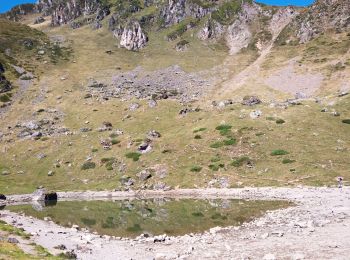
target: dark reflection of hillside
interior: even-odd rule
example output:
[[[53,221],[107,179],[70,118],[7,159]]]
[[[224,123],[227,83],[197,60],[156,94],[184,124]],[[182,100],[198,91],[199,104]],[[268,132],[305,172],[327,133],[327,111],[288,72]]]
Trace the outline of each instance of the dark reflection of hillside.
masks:
[[[55,205],[42,203],[38,203],[34,205],[15,206],[7,207],[13,211],[20,212],[40,218],[49,217],[58,224],[69,227],[74,224],[88,229],[103,234],[127,237],[134,237],[143,233],[147,233],[151,235],[157,235],[165,233],[169,235],[183,235],[187,233],[195,233],[202,232],[216,226],[225,226],[238,225],[262,214],[267,210],[271,210],[288,205],[286,202],[274,201],[249,201],[221,199],[209,200],[203,200],[185,199],[181,200],[159,199],[143,200],[107,201],[82,201],[60,202]]]

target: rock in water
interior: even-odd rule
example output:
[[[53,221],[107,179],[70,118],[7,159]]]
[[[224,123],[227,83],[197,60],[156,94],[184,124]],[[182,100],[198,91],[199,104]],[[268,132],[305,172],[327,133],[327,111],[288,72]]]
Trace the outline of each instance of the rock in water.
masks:
[[[47,192],[46,189],[37,189],[33,194],[33,201],[57,201],[58,197],[56,192]]]
[[[134,20],[131,20],[126,26],[123,30],[123,32],[121,36],[120,45],[120,46],[125,48],[129,50],[137,50],[141,49],[145,47],[147,42],[148,42],[148,38],[144,32],[143,32],[141,27],[138,21]]]

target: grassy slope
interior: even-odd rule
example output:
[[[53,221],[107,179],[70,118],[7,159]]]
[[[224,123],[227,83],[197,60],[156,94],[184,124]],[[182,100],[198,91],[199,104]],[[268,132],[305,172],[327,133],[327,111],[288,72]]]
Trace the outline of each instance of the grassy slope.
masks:
[[[51,35],[64,35],[73,46],[75,63],[70,62],[49,67],[45,73],[40,76],[41,82],[28,91],[26,96],[9,111],[7,120],[16,121],[20,118],[28,118],[35,111],[41,108],[56,107],[65,113],[64,125],[78,133],[72,136],[52,137],[45,141],[26,140],[3,144],[0,159],[0,173],[4,168],[12,173],[6,176],[0,175],[0,190],[5,193],[32,192],[38,184],[57,190],[112,189],[120,186],[119,178],[123,175],[114,170],[109,172],[100,162],[101,158],[114,157],[125,162],[129,168],[125,174],[135,178],[136,173],[147,167],[157,164],[167,164],[170,174],[163,180],[151,179],[149,183],[163,181],[174,187],[205,187],[211,179],[218,177],[228,177],[232,187],[253,185],[257,186],[301,184],[317,185],[334,184],[336,176],[344,176],[346,181],[349,177],[346,155],[349,148],[350,126],[340,122],[342,118],[350,118],[349,97],[339,98],[330,96],[328,101],[339,101],[333,109],[341,113],[341,117],[334,117],[327,113],[320,113],[323,105],[310,102],[284,110],[263,105],[251,108],[235,105],[220,111],[209,108],[197,113],[192,113],[183,118],[177,115],[182,106],[172,101],[162,101],[156,109],[149,109],[144,101],[140,110],[134,112],[126,111],[130,103],[112,100],[101,103],[96,101],[90,102],[83,99],[83,87],[89,77],[108,78],[115,72],[115,68],[119,67],[126,71],[139,65],[149,70],[161,68],[174,64],[178,64],[188,71],[196,71],[210,68],[223,62],[226,51],[217,45],[205,45],[191,36],[196,30],[187,32],[182,36],[192,44],[190,50],[185,53],[177,53],[173,48],[177,41],[169,42],[163,40],[168,31],[163,31],[149,35],[151,40],[149,46],[139,52],[128,52],[115,46],[116,42],[104,28],[98,31],[91,31],[88,25],[77,30],[72,30],[66,27],[56,28],[42,27]],[[262,68],[267,74],[277,68],[274,64],[285,61],[297,54],[304,53],[303,59],[313,70],[318,68],[308,55],[308,46],[318,42],[313,42],[303,48],[284,46],[275,48]],[[78,128],[85,127],[84,121],[90,121],[89,127],[96,129],[105,121],[112,121],[114,128],[122,128],[126,134],[118,138],[121,142],[109,151],[104,151],[99,143],[101,138],[107,138],[109,133],[92,132],[81,134]],[[127,141],[145,138],[147,132],[152,129],[157,129],[163,136],[154,142],[153,152],[141,156],[140,161],[134,162],[125,157],[125,153],[135,151],[137,146],[127,149]],[[236,145],[212,149],[209,144],[226,139],[214,128],[223,123],[232,125],[232,134],[238,141]],[[256,86],[252,80],[239,91],[232,93],[232,97],[252,93],[268,97],[271,93],[280,98],[286,95],[261,86]],[[31,105],[40,85],[45,83],[49,88],[46,101],[38,105]],[[235,167],[230,165],[234,159],[241,156],[249,156],[255,165],[252,169],[245,166]],[[246,54],[225,60],[225,66],[236,73],[237,67],[247,66],[236,62]],[[81,166],[88,155],[98,166],[93,170],[81,171]],[[249,119],[249,112],[257,108],[263,111],[262,118],[255,120]],[[284,149],[290,153],[285,156],[270,156],[274,149]],[[266,117],[282,118],[287,122],[280,126]],[[207,128],[202,132],[198,133],[203,139],[194,139],[194,129]],[[213,171],[211,165],[225,164],[217,171]],[[200,172],[190,172],[195,165],[203,168]],[[283,159],[295,160],[294,164],[282,164]],[[48,156],[41,160],[35,158],[40,152]],[[62,162],[60,168],[53,168],[58,159]],[[323,51],[322,46],[318,46],[322,55],[327,56],[329,52]],[[55,176],[46,176],[49,170],[55,170]],[[124,121],[122,119],[127,113],[133,117]],[[105,50],[113,50],[113,55],[106,55]],[[60,81],[61,75],[66,75],[68,80]],[[6,126],[6,122],[0,122],[1,129]],[[63,97],[61,101],[56,100],[57,95]],[[221,161],[211,162],[217,156]],[[245,119],[239,119],[242,114],[247,115]],[[165,150],[171,150],[170,154],[161,152]],[[64,162],[70,162],[72,166],[68,167]],[[92,148],[98,148],[97,152],[92,152]],[[334,53],[335,57],[339,57],[340,53]],[[136,188],[142,184],[137,181]],[[220,75],[221,71],[213,70]],[[24,174],[16,173],[24,170]]]

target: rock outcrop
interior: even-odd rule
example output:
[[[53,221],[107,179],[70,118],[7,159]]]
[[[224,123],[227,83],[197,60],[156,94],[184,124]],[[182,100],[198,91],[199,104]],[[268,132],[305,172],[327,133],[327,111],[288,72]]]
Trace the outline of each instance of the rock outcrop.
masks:
[[[163,25],[166,27],[176,24],[184,20],[186,16],[186,10],[185,3],[186,5],[186,0],[168,0],[167,4],[164,5],[160,12],[160,18],[163,22]]]
[[[166,4],[162,8],[160,12],[160,19],[162,22],[164,27],[168,27],[172,25],[176,24],[184,20],[185,18],[190,17],[200,19],[217,9],[216,4],[210,5],[201,5],[199,0],[198,2],[186,0],[168,0]]]
[[[219,38],[224,34],[225,30],[224,26],[212,19],[208,19],[203,28],[199,31],[198,36],[198,38],[202,40],[215,39]]]
[[[242,9],[237,18],[227,29],[226,38],[227,45],[230,49],[230,54],[232,55],[237,53],[243,48],[247,47],[251,41],[253,36],[249,24],[255,19],[256,19],[261,12],[262,11],[260,6],[256,4],[246,4],[246,3],[242,5]]]
[[[350,28],[350,1],[346,0],[319,0],[309,8],[302,12],[288,25],[283,36],[285,38],[281,40],[284,44],[292,41],[296,41],[299,43],[305,43],[315,38],[323,33],[328,31],[341,32],[348,31]]]
[[[4,93],[10,91],[12,89],[12,85],[11,84],[6,78],[3,74],[5,71],[5,70],[4,66],[0,63],[0,93]]]
[[[120,38],[120,46],[126,48],[127,50],[131,50],[135,51],[141,49],[146,46],[148,39],[147,35],[144,33],[138,21],[134,20],[130,20],[127,24],[123,30],[122,34]]]
[[[51,26],[57,26],[69,23],[70,22],[79,17],[97,14],[98,18],[96,19],[101,19],[101,14],[107,13],[105,11],[105,7],[101,3],[101,1],[97,0],[92,0],[88,1],[84,0],[68,0],[64,1],[46,0],[40,0],[38,4],[40,10],[42,11],[44,15],[51,15]]]

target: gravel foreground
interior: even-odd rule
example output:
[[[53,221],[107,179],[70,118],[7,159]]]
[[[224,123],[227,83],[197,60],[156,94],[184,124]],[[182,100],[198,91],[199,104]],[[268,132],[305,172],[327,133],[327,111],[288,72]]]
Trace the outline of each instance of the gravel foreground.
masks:
[[[65,228],[57,225],[51,221],[45,221],[22,215],[5,210],[0,212],[0,219],[12,225],[23,228],[27,232],[33,235],[30,240],[48,249],[53,254],[63,252],[53,247],[64,244],[68,250],[74,250],[79,259],[224,259],[349,259],[350,251],[350,187],[336,188],[322,188],[300,187],[298,188],[255,188],[233,189],[202,189],[174,190],[163,192],[146,191],[138,192],[68,192],[58,193],[59,200],[100,199],[151,198],[156,197],[197,198],[229,198],[275,200],[288,200],[295,203],[295,206],[274,211],[269,211],[262,217],[238,227],[213,228],[202,234],[190,234],[179,237],[160,236],[151,238],[138,237],[137,239],[127,239],[93,234],[73,228]],[[15,195],[7,197],[10,203],[17,204],[30,199],[30,195]]]

